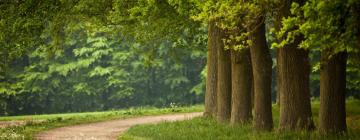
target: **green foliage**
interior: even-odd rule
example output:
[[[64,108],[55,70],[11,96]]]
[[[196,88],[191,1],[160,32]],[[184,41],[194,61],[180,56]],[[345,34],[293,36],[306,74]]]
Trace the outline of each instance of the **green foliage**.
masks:
[[[360,1],[346,0],[337,0],[330,2],[323,0],[308,0],[302,5],[296,3],[292,3],[291,12],[292,16],[288,17],[282,19],[282,27],[280,31],[276,33],[276,37],[280,42],[273,43],[272,47],[276,48],[283,47],[289,43],[293,42],[296,36],[303,36],[304,40],[301,42],[300,47],[311,51],[313,54],[318,55],[319,51],[324,52],[324,51],[328,52],[329,57],[339,52],[348,52],[347,77],[347,86],[349,95],[356,94],[355,90],[359,90],[359,84],[358,82],[360,65],[358,65],[359,57],[357,56],[359,52],[359,44],[360,30],[358,23],[360,20],[359,10]],[[314,59],[315,64],[313,69],[317,76],[321,67],[320,63],[320,59]],[[312,79],[316,81],[320,79]]]
[[[274,2],[273,1],[263,0],[237,1],[239,0],[216,1],[212,0],[193,0],[197,7],[198,12],[193,14],[192,17],[195,20],[201,21],[206,24],[211,21],[216,23],[217,26],[226,31],[226,38],[223,39],[225,46],[224,48],[237,50],[252,46],[253,42],[249,39],[249,35],[257,28],[259,23],[265,22],[265,17],[267,13],[266,9],[271,9]],[[263,21],[259,22],[259,19]]]
[[[204,93],[205,93],[205,85],[206,87],[205,83],[207,71],[207,65],[202,71],[200,75],[202,82],[201,82],[192,88],[191,91],[192,92],[198,95],[200,95]]]
[[[158,37],[143,38],[150,30],[136,30],[129,32],[115,25],[108,26],[100,23],[93,23],[97,18],[84,19],[84,17],[91,17],[92,13],[98,16],[95,9],[81,10],[77,6],[90,7],[91,3],[81,1],[73,5],[73,8],[67,9],[75,15],[68,16],[66,21],[54,21],[55,25],[51,24],[41,32],[42,43],[21,58],[14,59],[21,63],[10,64],[15,67],[8,70],[16,70],[16,74],[8,71],[5,76],[6,81],[0,83],[1,94],[0,114],[18,114],[100,110],[115,108],[122,108],[130,106],[152,105],[161,106],[167,106],[172,102],[183,104],[192,104],[202,100],[203,92],[194,93],[191,88],[201,82],[198,74],[203,68],[204,63],[206,39],[206,30],[198,24],[187,20],[182,22],[181,27],[177,27],[175,32],[163,32],[161,38],[170,35],[178,37],[158,39]],[[164,7],[173,11],[172,16],[186,17],[177,13],[169,3],[151,3],[155,6]],[[139,21],[135,24],[125,24],[124,27],[143,26]],[[171,24],[180,20],[171,20],[168,16],[165,21]],[[164,26],[153,26],[154,32],[161,28],[165,30]],[[101,1],[98,6],[106,8],[105,1]],[[159,24],[158,21],[148,20],[149,24]],[[110,15],[109,18],[122,18],[118,15]],[[128,33],[143,33],[141,37]],[[58,34],[54,32],[53,26],[57,26]],[[12,105],[15,101],[21,103]],[[151,11],[157,13],[161,11]],[[192,65],[197,65],[190,69]]]
[[[191,7],[191,3],[182,0],[176,1],[171,0],[167,1],[151,0],[150,1],[146,0],[114,0],[113,3],[113,11],[111,11],[108,17],[113,24],[118,24],[122,26],[116,29],[125,34],[131,35],[135,40],[144,44],[145,45],[151,44],[157,46],[159,46],[162,42],[171,41],[177,41],[179,36],[187,36],[196,34],[199,31],[195,30],[200,26],[195,21],[190,20],[189,15],[183,8],[187,8]]]
[[[288,43],[292,42],[294,39],[294,37],[301,34],[305,36],[305,40],[300,44],[300,47],[308,49],[325,50],[331,49],[334,54],[345,50],[349,52],[356,51],[357,46],[358,42],[358,37],[360,33],[357,22],[360,16],[356,10],[359,4],[358,1],[354,1],[350,0],[346,1],[340,0],[329,2],[322,0],[309,0],[302,6],[293,2],[291,12],[294,16],[283,19],[283,26],[281,30],[278,34],[279,37],[283,37],[287,38],[277,45],[281,47]]]
[[[347,72],[347,88],[352,90],[359,91],[360,89],[360,78],[359,80],[360,74],[360,53],[349,53],[348,55]],[[355,94],[354,96],[356,96]]]

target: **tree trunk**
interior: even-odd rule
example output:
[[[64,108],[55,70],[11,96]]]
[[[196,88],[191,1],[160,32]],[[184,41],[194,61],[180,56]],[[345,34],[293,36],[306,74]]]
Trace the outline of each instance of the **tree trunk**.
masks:
[[[231,57],[230,50],[225,50],[224,47],[223,42],[221,42],[222,44],[217,47],[218,51],[218,72],[217,93],[217,117],[218,121],[223,122],[227,122],[230,120],[231,108]],[[224,31],[222,30],[221,36],[224,37]]]
[[[252,74],[251,75],[251,80],[252,84],[251,91],[251,106],[253,111],[254,109],[254,105],[255,99],[254,101],[255,98],[254,93],[255,95],[254,81],[254,79],[252,75],[253,75],[253,69],[251,69]],[[252,111],[252,116],[254,116],[253,113]],[[250,59],[251,61],[251,58]],[[252,67],[252,64],[251,65]]]
[[[204,116],[209,117],[215,117],[216,115],[216,106],[217,83],[217,58],[217,48],[221,46],[220,43],[222,43],[219,34],[219,28],[218,30],[216,26],[214,21],[210,22],[209,21],[208,30],[208,46],[207,67],[207,73],[206,84],[205,103],[205,107]]]
[[[251,76],[252,77],[250,52],[249,48],[245,48],[238,51],[231,50],[231,58],[232,88],[232,92],[231,123],[234,124],[239,123],[243,123],[249,121],[251,118],[251,111],[252,105],[251,107],[252,80]]]
[[[280,76],[281,74],[279,70],[279,49],[276,49],[277,56],[276,57],[276,75],[277,73],[276,80],[276,89],[277,87],[276,91],[277,89],[276,94],[276,103],[279,107],[280,105],[280,98],[281,90],[280,92],[281,88],[281,80]]]
[[[319,127],[319,131],[324,133],[333,132],[337,133],[340,132],[345,132],[347,127],[346,124],[345,98],[346,90],[346,70],[347,52],[342,52],[338,53],[330,57],[331,51],[324,50],[321,55],[320,83],[320,96]]]
[[[299,49],[298,46],[302,39],[298,37],[294,42],[282,48],[278,49],[279,53],[278,60],[278,69],[279,79],[282,83],[279,88],[280,94],[280,107],[279,130],[289,130],[287,129],[295,130],[297,129],[304,130],[302,129],[309,130],[314,128],[312,117],[310,99],[310,89],[309,84],[310,66],[308,58],[308,51],[303,49]]]
[[[266,43],[265,32],[265,25],[262,19],[264,17],[257,19],[257,23],[256,23],[249,29],[250,33],[250,39],[252,40],[253,46],[250,47],[252,66],[253,70],[254,90],[254,113],[253,124],[256,130],[271,130],[273,126],[272,113],[271,92],[272,60],[270,55],[270,51]]]

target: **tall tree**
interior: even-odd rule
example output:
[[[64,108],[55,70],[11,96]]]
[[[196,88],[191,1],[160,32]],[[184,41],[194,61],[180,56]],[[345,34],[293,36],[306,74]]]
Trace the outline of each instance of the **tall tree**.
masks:
[[[256,130],[270,130],[273,126],[272,118],[271,89],[272,61],[269,48],[267,45],[265,34],[265,25],[264,21],[265,17],[265,10],[267,5],[266,1],[255,1],[251,0],[241,1],[233,0],[235,1],[225,1],[217,2],[219,1],[207,0],[203,9],[206,12],[202,12],[199,17],[203,16],[207,16],[221,18],[221,28],[231,31],[235,29],[239,25],[245,29],[236,34],[230,34],[225,40],[227,43],[235,40],[240,43],[235,46],[245,47],[243,46],[250,46],[251,63],[253,71],[254,109],[254,125]],[[221,79],[221,62],[219,61],[218,67],[218,83],[223,84],[225,83]],[[218,53],[220,61],[223,54]],[[223,91],[219,88],[222,86],[218,86],[218,91]],[[221,105],[218,101],[218,107]],[[218,112],[222,109],[219,107]]]
[[[309,85],[310,79],[309,80],[310,72],[310,66],[308,57],[309,51],[299,47],[299,45],[303,39],[303,35],[296,35],[294,41],[288,44],[277,49],[277,57],[278,91],[278,95],[280,102],[280,116],[279,127],[281,130],[294,129],[310,129],[314,127],[312,119],[311,107],[310,102],[310,89]],[[293,1],[289,1],[283,0],[280,4],[280,8],[276,22],[276,26],[281,26],[281,19],[285,17],[291,16],[290,9]]]
[[[304,40],[298,45],[302,48],[309,48],[309,49],[321,51],[320,74],[320,95],[319,132],[342,132],[346,131],[346,122],[345,118],[346,114],[345,108],[346,78],[346,65],[347,53],[359,50],[358,49],[358,36],[360,33],[360,28],[358,23],[359,15],[358,8],[359,10],[360,1],[349,1],[335,0],[331,2],[324,0],[309,0],[302,6],[293,2],[291,12],[297,16],[287,17],[283,22],[284,25],[279,34],[287,34],[285,39],[279,44],[293,43],[295,36],[300,34],[304,35]]]
[[[207,67],[207,75],[206,82],[205,103],[205,108],[204,115],[207,116],[215,117],[217,109],[216,111],[217,103],[216,105],[217,99],[217,75],[218,61],[217,48],[221,46],[222,41],[219,35],[220,34],[220,30],[216,25],[215,21],[210,21],[208,25],[208,46]]]
[[[253,70],[254,90],[254,113],[253,124],[256,130],[268,130],[272,129],[273,125],[272,115],[271,92],[272,65],[272,61],[269,48],[267,45],[265,35],[265,29],[264,16],[256,17],[256,18],[247,31],[250,33],[250,39],[253,45],[250,48],[252,66]]]
[[[345,99],[346,89],[346,70],[347,52],[341,52],[331,56],[333,52],[324,50],[321,54],[321,58],[320,81],[320,108],[319,115],[320,113],[319,120],[320,118],[319,125],[319,130],[322,132],[326,132],[330,131],[341,132],[346,131],[347,126],[346,125]]]
[[[226,122],[230,121],[231,111],[231,54],[229,49],[225,49],[224,44],[225,43],[221,42],[222,45],[217,46],[218,54],[218,69],[217,74],[218,72],[217,91],[217,120],[221,122]],[[219,33],[218,31],[218,37],[219,35],[222,39],[224,39],[226,34],[224,30],[220,29]]]
[[[338,38],[341,44],[331,44],[334,45],[339,45],[322,49],[321,55],[320,82],[320,96],[319,131],[324,133],[333,132],[345,132],[347,127],[346,122],[346,109],[345,105],[346,85],[346,74],[347,54],[353,50],[354,47],[358,51],[360,32],[360,27],[358,23],[360,20],[359,7],[360,9],[360,1],[349,1],[345,2],[341,1],[336,1],[333,3],[325,5],[322,10],[334,9],[338,9],[337,11],[330,14],[331,18],[327,19],[331,21],[330,27],[335,27],[335,32],[341,35],[335,35],[334,38],[337,42]],[[351,36],[344,36],[348,34]]]

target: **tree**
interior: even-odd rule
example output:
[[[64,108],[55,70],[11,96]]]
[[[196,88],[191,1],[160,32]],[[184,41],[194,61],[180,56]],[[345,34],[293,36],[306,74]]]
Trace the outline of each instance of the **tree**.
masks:
[[[218,78],[217,80],[218,57],[217,53],[219,52],[217,51],[218,47],[220,47],[222,42],[220,36],[219,37],[220,31],[219,33],[220,29],[216,27],[216,23],[214,21],[210,21],[208,25],[208,46],[207,67],[206,87],[205,98],[205,108],[204,115],[207,116],[216,117],[217,109],[216,111],[217,103],[216,105],[217,99],[217,84]]]
[[[10,93],[16,92],[10,87],[14,86],[13,81],[14,77],[10,76],[11,68],[8,66],[16,59],[22,57],[36,46],[39,46],[43,41],[40,37],[41,33],[45,28],[45,23],[52,25],[49,21],[51,21],[56,18],[56,14],[59,10],[58,5],[61,5],[61,3],[53,3],[48,1],[44,2],[34,1],[30,2],[18,1],[0,1],[0,31],[1,29],[0,36],[0,53],[1,57],[0,62],[0,94],[5,92]],[[47,12],[42,12],[45,8]],[[36,7],[36,9],[32,8]]]
[[[218,69],[217,74],[218,72],[217,91],[217,120],[221,122],[226,122],[230,121],[231,113],[231,54],[229,49],[225,49],[224,44],[225,43],[220,43],[222,44],[217,47],[218,55]],[[224,30],[220,29],[219,34],[218,34],[222,40],[226,37],[226,34]]]
[[[225,16],[219,14],[219,7],[217,7],[219,3],[215,1],[211,0],[205,1],[194,1],[196,6],[199,11],[195,12],[193,19],[201,21],[204,23],[206,23],[210,21],[209,28],[210,29],[212,25],[216,30],[209,30],[209,35],[209,39],[213,38],[216,42],[217,58],[217,79],[216,96],[217,94],[216,101],[216,111],[217,109],[216,117],[218,121],[222,122],[226,122],[230,121],[231,113],[231,57],[230,48],[225,48],[226,44],[226,40],[229,39],[230,34],[227,31],[223,26],[221,26],[224,21],[223,19]],[[211,90],[210,89],[207,85],[207,90]],[[208,57],[208,61],[210,60]],[[207,106],[208,104],[204,105]],[[208,67],[209,69],[209,64]],[[209,78],[211,77],[206,77]]]
[[[220,18],[219,27],[227,31],[228,32],[227,36],[224,40],[226,47],[231,49],[236,48],[242,48],[245,46],[250,46],[251,61],[253,72],[254,88],[254,125],[256,129],[261,130],[261,129],[270,130],[272,127],[271,95],[271,84],[272,62],[269,49],[266,43],[265,32],[265,26],[264,21],[265,17],[266,1],[257,2],[259,1],[221,1],[221,2],[209,0],[204,2],[199,2],[201,12],[197,17],[197,19],[213,19]],[[218,81],[219,85],[223,85],[226,78],[222,78],[220,70],[225,69],[220,67],[227,66],[222,64],[223,51],[221,49],[218,55],[219,59],[218,64]],[[219,99],[221,94],[220,91],[223,91],[228,88],[220,89],[219,88],[223,86],[218,86],[218,113],[221,110],[219,101],[224,99]],[[244,29],[235,34],[230,33],[239,26]],[[233,47],[229,47],[228,43],[232,41],[240,42]]]
[[[346,114],[345,107],[346,81],[346,63],[347,53],[358,51],[358,37],[360,33],[360,29],[357,23],[359,20],[359,1],[345,1],[337,0],[330,3],[323,0],[310,0],[302,6],[293,2],[291,12],[297,16],[287,18],[283,21],[284,25],[279,34],[283,34],[289,31],[286,36],[286,39],[281,42],[285,44],[293,42],[295,37],[300,34],[304,35],[304,40],[299,45],[301,48],[305,48],[317,51],[321,51],[320,72],[320,96],[319,131],[324,133],[333,132],[342,132],[346,131],[346,122],[345,118]]]
[[[253,44],[250,48],[252,68],[253,68],[254,88],[254,118],[253,124],[256,130],[271,130],[273,126],[272,116],[271,95],[271,85],[272,65],[272,61],[269,49],[266,42],[265,35],[265,29],[264,16],[259,16],[261,17],[256,17],[255,22],[247,29],[250,34],[250,39]]]
[[[296,129],[310,129],[314,128],[312,117],[310,101],[310,89],[309,85],[310,79],[309,80],[310,72],[310,66],[308,56],[309,51],[299,47],[299,45],[303,39],[303,35],[296,35],[294,41],[282,47],[277,49],[277,70],[278,77],[277,81],[278,89],[278,97],[280,101],[280,118],[279,125],[281,130]],[[292,1],[281,1],[279,7],[281,7],[278,13],[276,23],[277,29],[281,29],[281,19],[285,17],[291,16],[290,11]]]
[[[346,114],[345,105],[346,83],[346,69],[347,53],[345,52],[336,53],[335,55],[331,56],[329,55],[334,52],[324,50],[321,54],[321,58],[320,81],[320,109],[319,114],[320,112],[319,120],[320,118],[319,127],[320,132],[331,132],[329,131],[341,132],[346,131],[347,126],[346,125]]]

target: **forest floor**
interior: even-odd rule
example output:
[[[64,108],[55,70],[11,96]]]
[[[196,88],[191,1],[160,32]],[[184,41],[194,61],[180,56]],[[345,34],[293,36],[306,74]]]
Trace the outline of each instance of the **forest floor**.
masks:
[[[111,124],[109,125],[115,124],[117,128],[114,128],[114,131],[119,131],[117,127],[124,127],[119,125],[115,123],[122,122],[119,120],[125,120],[135,118],[140,118],[149,116],[153,116],[177,114],[181,114],[193,112],[199,112],[203,111],[203,105],[194,105],[196,106],[181,107],[159,108],[150,107],[134,108],[120,110],[116,110],[100,112],[69,113],[61,114],[30,115],[22,116],[18,116],[0,117],[0,124],[4,124],[2,128],[0,126],[0,140],[34,140],[36,136],[44,136],[41,132],[46,132],[43,134],[48,134],[54,132],[51,130],[58,131],[55,129],[60,128],[60,132],[61,131],[68,126],[86,126],[90,126],[94,124],[100,124],[108,122],[106,125]],[[104,127],[96,127],[97,131],[101,131]],[[173,120],[170,118],[166,118],[166,116],[164,120]],[[132,120],[138,124],[139,120]],[[148,120],[151,121],[157,121],[155,117],[155,120]],[[81,137],[83,134],[78,133]],[[186,118],[183,114],[182,118]],[[111,131],[110,129],[105,131]],[[79,138],[78,140],[84,140]]]
[[[129,128],[136,125],[143,124],[152,123],[156,123],[166,121],[166,122],[171,121],[185,120],[190,119],[194,117],[202,115],[201,111],[196,113],[188,113],[174,114],[166,115],[152,116],[148,116],[121,120],[115,120],[95,123],[79,125],[63,127],[47,131],[40,133],[36,136],[36,139],[41,140],[62,140],[66,139],[75,140],[116,140],[118,136]]]

